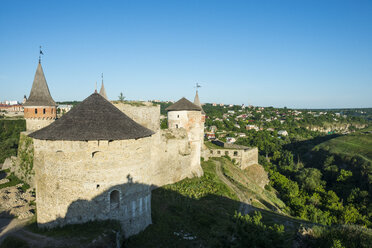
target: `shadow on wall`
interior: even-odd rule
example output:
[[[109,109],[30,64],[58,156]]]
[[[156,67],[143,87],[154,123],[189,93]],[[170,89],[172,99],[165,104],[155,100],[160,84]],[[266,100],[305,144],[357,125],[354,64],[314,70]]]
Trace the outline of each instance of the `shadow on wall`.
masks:
[[[99,220],[117,220],[120,222],[123,233],[126,238],[143,230],[152,223],[151,216],[151,190],[153,186],[134,182],[132,177],[128,173],[127,178],[127,183],[119,184],[108,188],[103,185],[96,184],[96,190],[101,192],[97,196],[90,200],[85,200],[81,199],[74,201],[70,204],[64,217],[58,217],[57,212],[55,220],[43,222],[44,216],[50,215],[50,213],[40,213],[38,210],[38,228],[51,228],[64,226],[70,224],[76,224]],[[58,206],[49,206],[54,208]]]

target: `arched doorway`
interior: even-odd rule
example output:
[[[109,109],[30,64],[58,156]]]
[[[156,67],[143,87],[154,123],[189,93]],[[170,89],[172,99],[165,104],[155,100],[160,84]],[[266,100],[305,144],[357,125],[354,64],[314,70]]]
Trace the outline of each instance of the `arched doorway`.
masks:
[[[114,210],[119,209],[120,201],[120,194],[118,190],[113,190],[110,194],[110,210]]]

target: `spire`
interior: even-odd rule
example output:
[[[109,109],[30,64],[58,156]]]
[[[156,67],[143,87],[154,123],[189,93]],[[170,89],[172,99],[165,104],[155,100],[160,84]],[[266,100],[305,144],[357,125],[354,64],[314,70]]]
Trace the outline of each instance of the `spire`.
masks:
[[[198,94],[198,90],[196,90],[196,94],[194,100],[194,104],[200,107],[203,115],[205,115],[205,113],[200,102]],[[200,88],[201,86],[197,84],[197,88]]]
[[[104,87],[103,76],[103,72],[102,75],[102,83],[101,88],[99,94],[102,96],[107,100],[108,100],[106,92]]]
[[[51,96],[44,74],[41,64],[42,63],[38,63],[38,66],[35,75],[31,91],[29,97],[25,103],[24,106],[56,106],[56,104]]]
[[[201,107],[201,105],[198,94],[198,90],[196,90],[196,94],[194,100],[194,104]]]
[[[39,65],[41,62],[41,55],[44,55],[42,51],[42,47],[40,45],[39,56]]]

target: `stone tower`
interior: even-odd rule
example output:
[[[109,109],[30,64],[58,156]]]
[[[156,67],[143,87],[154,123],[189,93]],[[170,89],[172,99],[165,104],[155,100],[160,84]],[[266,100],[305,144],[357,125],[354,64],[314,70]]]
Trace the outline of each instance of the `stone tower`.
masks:
[[[201,111],[202,109],[185,98],[183,98],[178,101],[166,109],[168,112],[168,128],[171,129],[184,128],[187,133],[192,155],[191,161],[191,165],[192,170],[197,176],[201,176],[203,173],[200,163],[201,150],[201,146],[204,136],[204,124]]]
[[[56,118],[56,104],[51,96],[44,74],[40,61],[39,61],[37,69],[35,75],[31,91],[29,97],[23,105],[24,107],[24,117],[26,120],[26,131],[34,131],[44,127],[48,125],[53,122]]]
[[[120,221],[123,230],[126,237],[138,233],[151,224],[151,189],[147,182],[146,173],[151,167],[151,158],[152,136],[154,132],[135,122],[105,99],[99,93],[94,93],[49,126],[28,135],[34,139],[34,162],[36,189],[37,222],[40,227],[52,227],[97,220],[114,219]]]
[[[203,150],[204,140],[204,126],[206,115],[206,114],[203,109],[199,98],[198,91],[199,90],[196,90],[196,94],[194,100],[194,104],[200,107],[201,109],[202,118],[203,126],[203,130],[199,130],[201,131],[201,137],[202,135],[201,142],[201,146]]]

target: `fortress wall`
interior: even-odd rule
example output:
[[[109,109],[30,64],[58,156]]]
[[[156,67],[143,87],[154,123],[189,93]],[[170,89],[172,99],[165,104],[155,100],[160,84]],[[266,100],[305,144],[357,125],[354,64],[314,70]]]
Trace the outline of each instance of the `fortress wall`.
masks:
[[[254,164],[258,164],[258,148],[256,147],[249,149],[243,151],[242,156],[241,169],[244,169]]]
[[[140,103],[145,105],[147,106],[138,106],[129,104],[121,103],[114,103],[113,105],[123,112],[128,116],[138,123],[156,132],[161,129],[160,128],[160,105],[155,105],[155,107],[152,103],[146,102]]]
[[[204,150],[203,153],[204,158],[207,160],[212,157],[216,157],[229,156],[232,160],[233,158],[237,162],[240,169],[244,169],[254,164],[258,164],[258,149],[255,147],[248,149],[214,149]]]
[[[19,178],[28,184],[33,188],[35,187],[34,172],[33,166],[34,154],[33,139],[27,136],[28,132],[21,132],[18,146],[17,157],[13,156],[11,158],[7,158],[5,162],[6,166],[2,169],[8,169],[12,172]]]
[[[200,111],[168,111],[168,125],[169,129],[176,129],[183,128],[186,130],[188,139],[190,144],[191,152],[191,158],[190,165],[192,173],[196,176],[203,176],[203,171],[201,167],[200,161],[201,151],[201,142],[203,139],[204,133],[201,131],[204,131],[204,122],[202,122],[202,116]]]
[[[153,168],[149,179],[154,185],[160,186],[177,182],[185,178],[195,176],[191,166],[191,147],[188,140],[186,130],[182,128],[179,129],[174,129],[162,130],[154,135],[153,136],[152,156]]]
[[[49,125],[53,122],[55,121],[55,119],[47,118],[43,119],[39,119],[35,118],[36,119],[26,119],[26,130],[29,131],[35,131],[40,129]]]
[[[126,236],[138,233],[151,223],[151,192],[148,177],[148,172],[151,167],[151,153],[152,137],[135,140],[110,141],[48,141],[34,139],[34,152],[35,156],[34,163],[36,187],[37,217],[38,225],[50,227],[74,223],[80,223],[96,219],[116,219],[120,221]],[[118,208],[112,209],[110,202],[110,195],[113,190],[118,190],[120,197]]]

